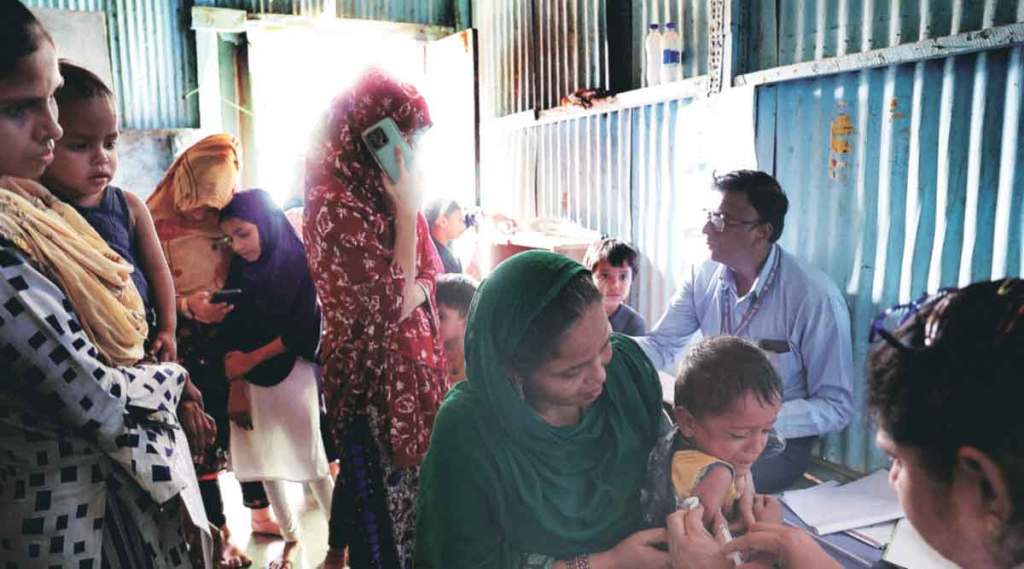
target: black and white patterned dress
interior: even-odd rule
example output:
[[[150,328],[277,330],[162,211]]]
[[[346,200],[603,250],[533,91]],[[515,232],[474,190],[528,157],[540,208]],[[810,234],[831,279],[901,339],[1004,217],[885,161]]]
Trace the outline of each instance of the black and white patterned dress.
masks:
[[[192,567],[182,530],[185,514],[199,527],[207,527],[189,449],[175,412],[187,374],[177,363],[116,368],[104,365],[82,329],[72,307],[61,289],[29,263],[17,248],[0,239],[0,569],[51,568]]]

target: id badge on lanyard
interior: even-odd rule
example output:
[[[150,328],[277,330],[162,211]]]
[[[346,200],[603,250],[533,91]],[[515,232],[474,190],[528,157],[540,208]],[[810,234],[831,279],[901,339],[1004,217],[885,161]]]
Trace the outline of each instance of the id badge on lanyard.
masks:
[[[733,324],[731,318],[731,295],[723,295],[720,301],[722,328],[723,333],[727,335],[741,336],[745,331],[762,306],[763,302],[778,278],[782,254],[777,252],[770,271],[766,278],[765,285],[746,311],[738,326],[733,331]]]

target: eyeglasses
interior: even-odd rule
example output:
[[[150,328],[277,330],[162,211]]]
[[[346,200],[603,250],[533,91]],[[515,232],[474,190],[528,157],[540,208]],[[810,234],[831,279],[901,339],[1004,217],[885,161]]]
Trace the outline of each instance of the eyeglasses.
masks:
[[[939,328],[938,323],[951,295],[959,290],[955,288],[943,288],[933,294],[925,293],[916,300],[909,303],[895,305],[882,312],[872,321],[869,337],[869,342],[874,343],[881,339],[900,350],[911,351],[921,349],[907,344],[896,337],[893,332],[902,327],[913,318],[917,318],[920,311],[924,308],[940,302],[944,303],[930,312],[925,325],[924,347],[930,347],[938,337]]]
[[[751,221],[730,219],[726,214],[716,211],[705,209],[704,211],[706,216],[707,222],[709,222],[716,231],[720,233],[724,232],[727,226],[748,225],[754,225],[762,223],[762,220],[755,220]]]
[[[933,346],[941,336],[945,313],[952,301],[962,289],[944,288],[933,294],[925,294],[913,302],[894,306],[881,313],[873,320],[870,331],[869,340],[872,344],[880,339],[903,351],[919,351]],[[1024,319],[1024,303],[1020,303],[1021,289],[1024,282],[1019,279],[1005,279],[996,292],[997,297],[1006,302],[1006,311],[997,323],[994,331],[995,337],[1010,336]],[[921,311],[933,305],[924,322],[922,346],[913,346],[898,338],[892,333],[918,316]]]

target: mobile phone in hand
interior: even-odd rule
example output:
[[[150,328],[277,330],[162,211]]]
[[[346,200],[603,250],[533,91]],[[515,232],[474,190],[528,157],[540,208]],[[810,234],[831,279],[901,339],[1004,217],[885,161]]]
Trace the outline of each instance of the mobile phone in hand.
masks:
[[[242,296],[244,292],[240,289],[222,289],[211,294],[210,299],[210,303],[236,303]]]
[[[399,166],[395,156],[395,146],[399,148],[402,154],[406,169],[410,169],[412,165],[413,153],[411,148],[402,135],[395,121],[389,116],[372,125],[361,133],[362,140],[379,166],[388,176],[392,183],[397,183],[400,176]]]

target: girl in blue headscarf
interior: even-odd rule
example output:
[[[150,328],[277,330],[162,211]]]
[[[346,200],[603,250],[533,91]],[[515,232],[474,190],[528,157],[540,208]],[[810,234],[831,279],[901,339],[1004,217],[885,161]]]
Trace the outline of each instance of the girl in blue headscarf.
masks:
[[[287,502],[283,481],[307,482],[324,512],[329,512],[333,488],[319,427],[319,404],[315,355],[320,332],[320,312],[301,241],[282,212],[264,190],[255,189],[238,193],[220,213],[221,228],[230,239],[234,255],[225,286],[243,290],[227,320],[225,371],[230,383],[229,414],[231,421],[231,466],[239,481],[262,480],[272,508],[280,524],[286,545],[280,558],[272,563],[271,568],[289,568],[299,539],[298,521]]]

